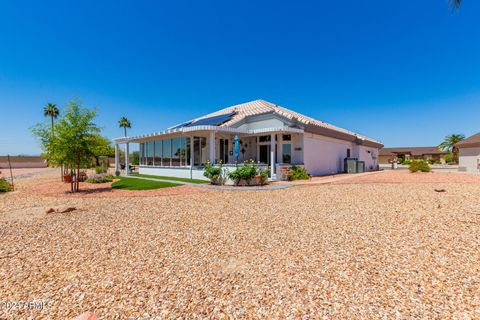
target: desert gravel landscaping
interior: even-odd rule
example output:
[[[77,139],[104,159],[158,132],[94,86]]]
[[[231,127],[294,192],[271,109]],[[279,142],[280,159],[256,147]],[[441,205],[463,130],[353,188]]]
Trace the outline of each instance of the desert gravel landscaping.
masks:
[[[296,187],[272,191],[230,191],[208,190],[193,187],[187,192],[153,195],[144,192],[172,190],[182,190],[185,186],[137,192],[137,196],[104,196],[93,193],[83,196],[39,192],[38,185],[55,184],[53,174],[19,180],[18,191],[0,195],[0,319],[68,319],[87,311],[95,312],[102,319],[210,319],[249,318],[270,319],[323,318],[368,319],[373,318],[472,319],[480,317],[480,183],[462,181],[466,175],[418,174],[403,177],[409,182],[396,181],[388,171],[335,183]],[[6,303],[43,301],[43,308],[19,308]],[[44,214],[47,207],[76,207],[73,212]],[[446,192],[434,192],[440,185]]]

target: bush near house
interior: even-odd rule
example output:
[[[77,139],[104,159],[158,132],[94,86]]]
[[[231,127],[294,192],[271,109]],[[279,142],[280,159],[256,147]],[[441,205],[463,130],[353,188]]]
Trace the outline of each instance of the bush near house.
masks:
[[[226,173],[223,169],[222,163],[220,160],[219,165],[212,165],[210,161],[207,161],[207,162],[204,167],[204,176],[210,180],[211,184],[216,185],[223,185],[225,182],[227,178]]]
[[[6,179],[2,178],[0,178],[0,192],[7,192],[12,190],[12,186]]]
[[[252,160],[249,162],[245,161],[241,167],[237,167],[234,171],[227,173],[228,178],[232,179],[235,185],[264,185],[268,183],[268,169],[263,169],[259,166],[255,165],[254,161]]]
[[[290,174],[289,172],[288,179],[289,181],[298,180],[308,180],[310,177],[308,173],[304,168],[297,166],[293,165],[290,169]]]
[[[413,162],[410,160],[405,160],[400,164],[405,165],[409,165]]]
[[[419,161],[412,161],[411,165],[409,167],[410,172],[412,172],[412,173],[420,171],[421,172],[430,172],[431,170],[429,166],[428,162],[421,160],[417,160]]]

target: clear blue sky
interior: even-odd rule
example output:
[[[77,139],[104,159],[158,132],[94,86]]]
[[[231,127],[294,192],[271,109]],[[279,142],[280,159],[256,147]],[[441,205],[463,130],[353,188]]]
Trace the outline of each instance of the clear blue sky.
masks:
[[[38,154],[39,149],[28,128],[45,119],[41,111],[48,101],[63,106],[70,98],[79,97],[87,107],[98,107],[98,123],[107,137],[113,138],[123,134],[117,126],[118,119],[125,114],[133,123],[131,135],[158,131],[177,123],[231,105],[261,98],[305,114],[383,141],[386,146],[411,146],[436,145],[449,133],[473,134],[480,131],[480,1],[466,0],[458,12],[453,13],[446,0],[398,1],[372,0],[302,1],[55,1],[0,1],[0,154]]]

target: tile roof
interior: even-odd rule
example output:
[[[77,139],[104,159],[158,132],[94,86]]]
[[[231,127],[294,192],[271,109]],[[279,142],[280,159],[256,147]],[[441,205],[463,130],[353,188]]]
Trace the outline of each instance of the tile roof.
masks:
[[[359,139],[369,141],[376,144],[382,144],[379,141],[363,136],[342,128],[337,127],[322,121],[317,120],[288,109],[260,99],[249,102],[240,104],[225,108],[193,120],[191,121],[194,122],[202,119],[229,113],[235,112],[235,115],[226,122],[220,125],[223,126],[233,126],[245,118],[251,116],[269,113],[275,113],[288,119],[299,121],[301,123],[307,125],[311,125],[355,137]]]
[[[403,147],[399,148],[382,148],[379,153],[379,155],[384,155],[401,154],[408,153],[414,156],[418,156],[436,154],[446,154],[447,152],[442,151],[437,147]]]
[[[455,144],[455,147],[459,148],[472,147],[480,147],[480,133],[475,134]]]

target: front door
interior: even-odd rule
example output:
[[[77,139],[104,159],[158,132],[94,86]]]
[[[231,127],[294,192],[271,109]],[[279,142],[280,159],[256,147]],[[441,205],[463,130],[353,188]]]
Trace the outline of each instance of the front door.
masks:
[[[270,162],[270,154],[271,146],[269,145],[260,145],[259,148],[259,159],[260,163],[267,164],[271,163]]]

